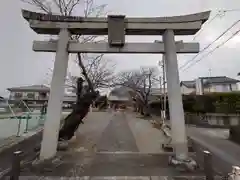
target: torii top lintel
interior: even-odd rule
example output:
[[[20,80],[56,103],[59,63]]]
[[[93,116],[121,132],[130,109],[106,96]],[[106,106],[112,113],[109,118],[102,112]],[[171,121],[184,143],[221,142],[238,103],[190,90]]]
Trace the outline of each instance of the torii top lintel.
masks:
[[[72,34],[91,35],[108,35],[108,18],[101,18],[73,16],[67,16],[53,15],[33,12],[25,10],[22,10],[22,14],[25,19],[29,22],[30,26],[36,33],[43,34],[57,35],[61,28],[68,28]],[[125,30],[125,35],[162,35],[166,29],[170,29],[174,30],[175,35],[192,35],[196,34],[201,27],[204,22],[208,20],[211,11],[209,11],[193,14],[181,16],[163,17],[139,18],[124,18]]]

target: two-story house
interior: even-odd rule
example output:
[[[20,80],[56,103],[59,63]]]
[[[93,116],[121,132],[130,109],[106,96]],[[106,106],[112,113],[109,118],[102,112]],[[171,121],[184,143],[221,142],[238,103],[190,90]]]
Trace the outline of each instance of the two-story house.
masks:
[[[201,94],[215,92],[229,92],[238,91],[238,87],[237,83],[239,83],[240,81],[235,79],[230,78],[225,76],[217,76],[215,77],[199,77],[198,79],[191,81],[181,81],[180,85],[181,87],[182,94]]]
[[[9,101],[14,103],[14,101],[19,100],[23,100],[23,101],[27,102],[28,105],[37,106],[39,106],[35,104],[43,104],[44,101],[48,101],[49,96],[50,92],[50,88],[44,85],[34,85],[30,86],[26,86],[9,88],[7,90],[10,92]],[[63,106],[69,106],[69,104],[73,104],[76,100],[76,94],[72,94],[65,94],[63,98]]]
[[[4,97],[0,96],[0,112],[6,111],[5,110],[5,109],[8,105],[7,106],[7,101]]]
[[[50,88],[44,85],[31,85],[33,86],[29,86],[15,87],[6,89],[10,92],[9,100],[37,100],[47,100],[49,96],[50,90]]]

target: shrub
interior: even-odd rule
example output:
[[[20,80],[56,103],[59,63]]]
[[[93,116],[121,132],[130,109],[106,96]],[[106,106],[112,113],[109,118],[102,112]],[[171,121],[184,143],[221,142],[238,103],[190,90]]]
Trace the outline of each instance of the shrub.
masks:
[[[183,95],[183,107],[185,112],[198,113],[226,113],[224,114],[233,113],[240,113],[240,93],[238,92],[232,92],[230,93],[211,93],[203,95]],[[161,107],[161,102],[159,101],[155,101],[150,104],[150,107],[156,109],[160,109]]]

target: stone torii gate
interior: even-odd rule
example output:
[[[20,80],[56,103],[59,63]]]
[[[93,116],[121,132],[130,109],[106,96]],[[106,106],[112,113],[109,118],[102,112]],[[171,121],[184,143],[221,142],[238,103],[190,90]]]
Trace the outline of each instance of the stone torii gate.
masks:
[[[74,16],[63,16],[42,14],[23,10],[22,15],[28,21],[30,26],[37,34],[59,35],[58,41],[34,41],[33,46],[33,50],[39,52],[56,52],[50,95],[48,103],[47,113],[42,142],[41,146],[40,159],[47,159],[53,157],[56,153],[62,106],[62,101],[64,93],[64,83],[67,70],[68,58],[68,53],[152,53],[165,54],[167,82],[169,99],[171,127],[172,129],[172,141],[175,153],[175,158],[179,160],[188,160],[188,155],[187,140],[186,136],[182,98],[180,88],[177,57],[177,53],[199,53],[199,43],[191,43],[175,42],[174,35],[192,35],[196,34],[203,24],[209,17],[211,11],[182,16],[146,18],[125,18],[125,16],[109,16],[106,18],[86,18]],[[88,43],[82,44],[78,42],[70,40],[70,36],[75,34],[86,35],[108,35],[108,43]],[[163,36],[163,42],[153,43],[125,43],[125,35],[152,35]]]

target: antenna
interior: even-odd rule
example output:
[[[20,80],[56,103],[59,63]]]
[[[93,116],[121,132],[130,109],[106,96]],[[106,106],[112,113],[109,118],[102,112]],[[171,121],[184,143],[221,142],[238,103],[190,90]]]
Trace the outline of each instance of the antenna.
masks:
[[[213,69],[209,68],[209,77],[212,77],[212,70]]]

